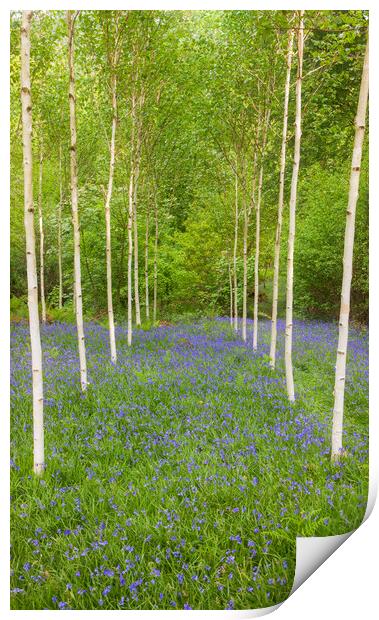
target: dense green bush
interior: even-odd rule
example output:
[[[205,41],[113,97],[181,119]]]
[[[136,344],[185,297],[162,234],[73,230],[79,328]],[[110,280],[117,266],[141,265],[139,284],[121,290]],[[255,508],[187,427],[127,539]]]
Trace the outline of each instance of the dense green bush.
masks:
[[[295,253],[295,282],[294,305],[299,314],[306,316],[338,318],[343,265],[344,236],[349,185],[349,162],[341,168],[331,170],[318,164],[309,169],[300,187]],[[359,200],[357,206],[351,305],[351,316],[360,321],[367,321],[368,317],[368,175],[366,162],[362,170]]]

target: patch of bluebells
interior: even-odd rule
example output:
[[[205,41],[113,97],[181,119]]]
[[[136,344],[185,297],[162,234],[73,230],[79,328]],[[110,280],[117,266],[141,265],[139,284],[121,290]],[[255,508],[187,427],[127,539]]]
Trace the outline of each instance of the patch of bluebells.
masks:
[[[226,318],[194,324],[135,331],[132,349],[127,348],[125,327],[117,325],[118,365],[109,364],[108,331],[96,323],[85,325],[89,382],[87,394],[80,393],[76,333],[74,326],[59,323],[42,326],[44,368],[46,451],[47,470],[37,486],[30,472],[32,438],[30,349],[27,325],[11,326],[12,463],[12,562],[11,588],[13,608],[92,609],[144,608],[183,609],[247,609],[284,600],[291,588],[295,562],[295,540],[304,527],[305,535],[327,535],[357,526],[365,511],[365,484],[361,468],[367,465],[368,444],[367,437],[368,335],[352,328],[349,338],[344,443],[350,460],[334,468],[330,467],[330,428],[337,330],[333,324],[295,321],[294,329],[294,366],[297,401],[293,406],[287,403],[283,367],[283,321],[279,322],[277,370],[268,368],[270,321],[259,321],[259,351],[252,351],[252,322],[248,321],[248,340],[246,344],[230,328]],[[14,557],[13,549],[23,549],[23,557]],[[63,575],[61,581],[52,578],[53,574]]]

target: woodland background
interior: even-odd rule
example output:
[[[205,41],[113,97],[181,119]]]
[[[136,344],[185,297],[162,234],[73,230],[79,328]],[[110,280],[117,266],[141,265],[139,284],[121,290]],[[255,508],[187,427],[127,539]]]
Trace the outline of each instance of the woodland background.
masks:
[[[270,97],[271,119],[267,137],[261,211],[260,314],[270,316],[273,257],[276,223],[283,98],[289,13],[281,11],[132,11],[122,25],[122,50],[117,67],[117,98],[118,116],[114,188],[112,198],[112,244],[113,298],[116,320],[126,320],[127,214],[131,151],[131,105],[133,90],[139,95],[138,117],[141,139],[137,207],[140,297],[143,318],[147,244],[150,296],[152,300],[154,251],[157,235],[157,317],[164,320],[186,315],[227,315],[229,310],[229,266],[233,252],[235,181],[233,162],[237,151],[247,170],[252,169],[256,111],[266,95],[264,87],[269,77],[273,85]],[[344,231],[355,114],[366,37],[367,11],[307,11],[303,80],[302,135],[294,267],[294,306],[297,317],[338,319]],[[73,249],[69,179],[69,127],[67,49],[67,30],[64,11],[35,12],[32,31],[31,73],[33,96],[34,184],[36,227],[38,231],[38,160],[43,153],[42,203],[45,245],[45,294],[51,319],[73,320]],[[113,11],[83,11],[75,26],[75,51],[78,169],[84,316],[107,320],[104,195],[109,173],[109,145],[112,119],[110,55],[115,38]],[[27,316],[20,96],[20,12],[11,13],[11,308],[14,318]],[[365,147],[357,212],[351,311],[353,320],[368,322],[368,151]],[[293,148],[294,92],[296,61],[294,57],[289,112],[284,214],[278,315],[284,314],[288,200]],[[249,224],[248,259],[248,316],[252,316],[254,264],[254,217]],[[62,239],[63,309],[58,309],[58,213],[62,178]],[[242,207],[243,189],[239,192],[240,226],[237,255],[239,306],[242,299]]]

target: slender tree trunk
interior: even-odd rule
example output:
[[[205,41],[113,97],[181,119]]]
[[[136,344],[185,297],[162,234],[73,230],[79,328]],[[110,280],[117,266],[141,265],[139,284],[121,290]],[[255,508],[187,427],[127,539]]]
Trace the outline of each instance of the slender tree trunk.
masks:
[[[293,51],[293,46],[294,30],[290,29],[288,36],[287,63],[287,69],[285,85],[283,126],[280,165],[279,192],[278,211],[278,215],[275,242],[274,264],[273,285],[272,319],[271,332],[270,359],[270,364],[271,368],[275,368],[276,356],[277,325],[278,292],[279,284],[280,248],[281,238],[282,220],[284,201],[284,185],[286,157],[287,130],[288,122],[288,108],[290,85],[291,68]]]
[[[243,196],[244,229],[243,230],[243,297],[242,320],[242,338],[246,343],[247,337],[247,249],[248,233],[249,221],[247,205],[245,196]]]
[[[133,204],[134,239],[134,278],[135,300],[136,323],[137,327],[141,325],[140,299],[139,294],[139,256],[138,233],[137,205],[138,187],[140,172],[141,151],[142,145],[142,109],[144,101],[143,91],[139,97],[138,104],[137,133],[136,148],[135,152],[136,156],[135,171],[134,183]]]
[[[117,282],[117,303],[119,307],[121,303],[121,286],[124,280],[124,260],[125,246],[126,228],[123,223],[121,239],[121,248],[119,258],[117,273],[118,273]]]
[[[342,288],[339,324],[339,333],[335,374],[333,423],[332,432],[332,446],[331,455],[333,461],[342,456],[342,441],[345,381],[349,321],[351,284],[353,264],[353,256],[356,208],[359,191],[360,170],[365,129],[369,84],[369,41],[367,41],[357,111],[355,122],[355,136],[351,167],[350,184],[346,221],[344,247]]]
[[[117,123],[117,88],[116,63],[115,53],[112,64],[111,92],[112,100],[112,128],[110,150],[110,157],[109,176],[105,207],[106,237],[106,261],[107,283],[107,294],[108,316],[109,331],[111,358],[112,363],[116,363],[117,359],[113,305],[112,286],[112,267],[111,244],[111,200],[112,196],[115,161],[115,146]]]
[[[44,232],[43,223],[42,200],[43,178],[43,140],[41,136],[40,148],[39,163],[39,179],[38,202],[39,227],[40,243],[40,284],[41,298],[42,320],[43,323],[46,323],[46,307],[44,285]]]
[[[238,303],[237,268],[237,258],[238,236],[238,222],[239,218],[238,199],[238,177],[237,168],[236,166],[235,183],[235,217],[234,238],[233,261],[233,271],[234,305],[234,328],[237,333],[238,330]]]
[[[259,269],[260,247],[260,217],[261,201],[264,167],[264,160],[267,136],[270,119],[270,109],[267,110],[263,131],[262,142],[261,161],[258,185],[258,193],[256,205],[256,242],[254,268],[254,311],[253,334],[253,350],[257,350],[258,328],[258,315],[259,293]]]
[[[145,244],[145,306],[146,320],[149,320],[149,282],[148,259],[148,255],[149,233],[149,208],[147,208],[146,217],[146,221]]]
[[[297,40],[298,65],[297,69],[296,92],[295,142],[294,149],[293,171],[292,175],[290,201],[289,233],[288,242],[287,275],[286,306],[285,352],[285,359],[286,381],[288,397],[291,402],[295,401],[292,359],[292,342],[293,320],[293,265],[295,234],[296,204],[297,196],[297,185],[300,161],[301,123],[301,99],[302,77],[303,54],[304,38],[304,23],[303,21],[304,11],[299,11],[299,24]]]
[[[68,35],[69,77],[69,97],[70,119],[70,156],[71,190],[72,215],[74,242],[74,266],[75,308],[77,328],[80,370],[81,390],[85,391],[87,387],[87,374],[85,340],[83,322],[81,275],[80,250],[80,230],[78,208],[78,187],[77,164],[77,158],[76,111],[75,79],[74,66],[74,23],[77,13],[73,19],[71,11],[67,11]]]
[[[251,206],[247,209],[246,198],[243,194],[243,209],[244,217],[243,240],[243,299],[242,322],[242,338],[246,343],[247,337],[247,288],[248,276],[247,272],[248,268],[247,252],[249,223],[250,223]],[[254,154],[253,175],[252,204],[255,204],[255,195],[257,155],[257,147]],[[257,134],[257,140],[258,138],[258,132]],[[245,182],[243,184],[245,187]]]
[[[59,174],[60,194],[58,210],[58,237],[57,241],[58,251],[58,262],[59,284],[59,297],[58,304],[60,310],[63,304],[63,286],[62,263],[62,211],[63,193],[62,170],[62,153],[61,144],[59,144]]]
[[[134,154],[135,152],[134,138],[135,130],[135,95],[133,90],[131,106],[132,104],[132,112],[131,116],[132,120],[131,141],[131,164],[130,169],[129,192],[128,225],[127,223],[128,233],[128,256],[127,279],[127,298],[127,311],[128,333],[128,345],[131,346],[132,340],[132,268],[133,246],[133,218],[134,188],[135,162]]]
[[[231,267],[230,262],[230,260],[228,264],[229,280],[230,300],[230,324],[233,329],[233,288],[232,271]]]
[[[30,30],[32,15],[32,11],[22,11],[21,38],[21,93],[24,189],[24,223],[25,227],[29,322],[32,362],[33,421],[33,468],[35,474],[41,475],[45,467],[44,459],[43,396],[42,350],[41,345],[38,305],[38,286],[35,241],[33,195],[32,160],[32,113],[30,79]]]
[[[137,206],[137,194],[139,171],[139,166],[137,162],[135,176],[133,198],[133,221],[134,243],[134,290],[135,302],[136,324],[138,326],[142,325],[141,324],[140,301],[139,296],[139,257],[138,234]]]
[[[155,189],[154,207],[155,229],[154,252],[154,269],[153,273],[154,277],[153,300],[153,320],[155,324],[157,317],[157,289],[158,267],[158,238],[159,234],[158,225],[158,210],[156,190]]]
[[[127,304],[128,308],[127,312],[128,332],[128,345],[130,346],[132,342],[132,265],[133,243],[132,226],[133,228],[133,180],[134,172],[132,163],[130,174],[129,191],[129,200],[128,223],[128,258],[127,281],[128,295]]]

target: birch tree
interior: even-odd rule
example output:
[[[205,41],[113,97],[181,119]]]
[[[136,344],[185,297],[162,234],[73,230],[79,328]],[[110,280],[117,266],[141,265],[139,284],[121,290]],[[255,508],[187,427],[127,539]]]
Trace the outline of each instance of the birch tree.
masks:
[[[230,260],[228,260],[228,269],[229,281],[230,301],[230,325],[233,329],[233,287],[232,274],[232,270],[230,262]]]
[[[146,210],[145,233],[145,315],[147,322],[149,319],[149,230],[150,216],[149,205]]]
[[[242,338],[246,343],[247,337],[247,251],[248,235],[249,219],[247,206],[246,201],[246,197],[244,194],[242,198],[243,202],[244,225],[243,232],[243,291],[242,324]]]
[[[237,258],[238,236],[239,213],[238,192],[238,167],[236,163],[235,180],[235,201],[234,236],[233,261],[233,278],[234,300],[234,329],[237,333],[238,329],[238,303],[237,270]]]
[[[158,271],[158,241],[159,237],[158,216],[157,189],[155,185],[154,198],[154,216],[155,226],[154,249],[154,257],[153,274],[154,278],[153,287],[153,320],[155,324],[157,317],[157,293]]]
[[[85,341],[83,321],[80,254],[80,232],[78,208],[78,184],[77,161],[76,106],[75,83],[74,60],[74,27],[78,12],[73,16],[71,11],[67,11],[68,37],[69,82],[69,102],[70,124],[70,162],[72,217],[74,242],[74,286],[75,308],[78,342],[81,387],[84,392],[87,387],[87,374]]]
[[[62,164],[62,153],[61,142],[59,145],[59,192],[58,215],[58,227],[57,238],[58,260],[58,267],[59,289],[58,306],[61,310],[63,303],[63,285],[62,262],[62,214],[63,192]]]
[[[41,475],[44,469],[44,436],[43,413],[43,388],[42,355],[39,320],[38,303],[38,287],[35,242],[33,194],[32,149],[32,109],[30,79],[30,31],[32,15],[32,11],[23,11],[21,29],[21,96],[22,118],[23,167],[24,179],[24,220],[26,244],[26,254],[29,324],[31,346],[32,366],[33,420],[33,469],[35,474]]]
[[[343,270],[341,300],[339,323],[339,332],[335,373],[333,422],[332,429],[332,443],[331,456],[332,460],[337,460],[342,454],[343,445],[342,440],[345,384],[350,304],[350,297],[352,274],[356,208],[359,190],[360,171],[365,130],[369,83],[369,42],[367,38],[356,118],[355,119],[355,135],[351,167],[349,195],[346,216],[343,263]]]
[[[127,276],[127,323],[128,327],[127,332],[127,338],[128,346],[131,346],[132,342],[132,269],[133,247],[133,223],[134,193],[135,162],[134,155],[135,148],[134,144],[135,126],[135,110],[136,100],[134,88],[133,87],[131,103],[131,118],[132,122],[131,131],[131,144],[130,167],[129,189],[128,196],[128,221],[127,225],[128,235],[128,253]]]
[[[268,129],[269,127],[271,110],[267,109],[264,122],[262,138],[261,155],[260,171],[258,185],[258,191],[256,205],[256,242],[254,268],[254,311],[253,334],[253,350],[257,350],[258,326],[258,314],[259,292],[259,264],[260,242],[260,229],[261,219],[260,215],[264,168],[264,161]]]
[[[43,180],[43,139],[41,135],[39,158],[39,175],[38,198],[39,233],[40,247],[40,284],[41,300],[42,322],[46,324],[46,303],[45,298],[44,275],[44,234],[43,219],[42,202]]]
[[[141,152],[142,144],[142,110],[144,99],[143,91],[138,99],[138,108],[136,126],[137,124],[135,155],[135,165],[133,195],[133,221],[134,243],[134,289],[135,301],[136,323],[137,327],[141,325],[140,299],[139,294],[139,256],[138,233],[137,206],[138,187],[140,175]]]
[[[113,187],[113,183],[115,164],[115,148],[117,124],[117,67],[119,56],[118,23],[116,17],[116,32],[113,53],[110,53],[108,58],[111,74],[111,92],[112,114],[112,127],[110,148],[109,176],[105,204],[106,242],[106,261],[107,283],[107,295],[108,317],[109,333],[111,357],[111,362],[116,363],[117,359],[114,318],[112,288],[112,265],[111,242],[111,202]]]
[[[277,316],[278,300],[279,278],[280,254],[281,235],[284,200],[284,189],[286,156],[287,133],[288,121],[288,109],[293,48],[294,31],[292,28],[288,33],[287,60],[287,68],[285,84],[284,102],[283,125],[280,164],[279,189],[278,212],[275,241],[273,283],[273,291],[271,327],[270,360],[270,364],[271,368],[275,368],[276,354],[277,328]]]
[[[245,191],[243,194],[244,207],[243,208],[244,218],[243,241],[243,300],[242,323],[242,338],[246,343],[247,337],[247,271],[248,263],[247,259],[248,243],[248,232],[252,208],[256,203],[256,196],[255,198],[256,187],[257,150],[258,138],[260,129],[260,125],[258,120],[255,143],[252,173],[252,185],[251,202],[248,209],[247,207]],[[244,175],[243,180],[243,187],[246,188],[246,180]]]
[[[293,265],[295,234],[297,188],[300,160],[301,126],[301,101],[302,79],[303,54],[304,38],[304,11],[299,11],[299,26],[297,32],[297,56],[298,60],[296,86],[296,101],[295,134],[294,154],[289,211],[289,229],[288,246],[287,269],[286,310],[285,349],[285,367],[287,392],[290,402],[294,402],[295,398],[294,387],[292,359],[293,306]]]

